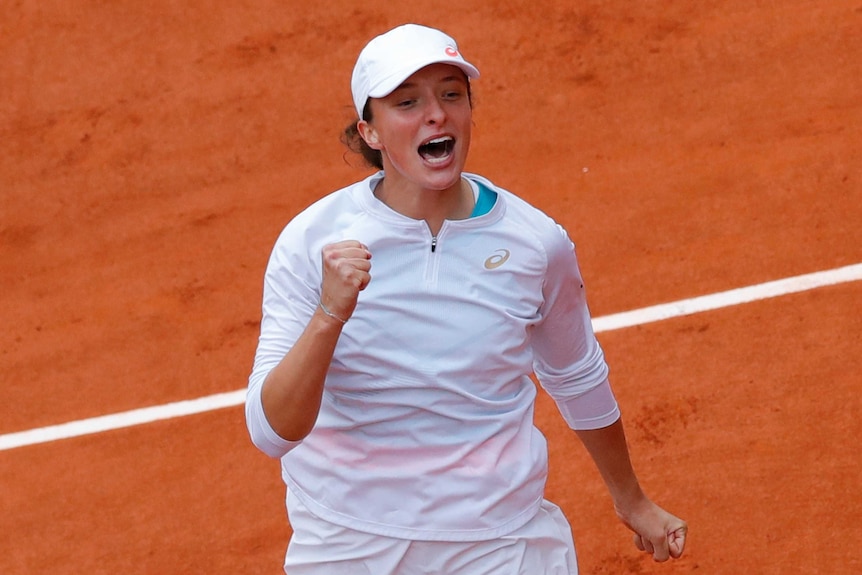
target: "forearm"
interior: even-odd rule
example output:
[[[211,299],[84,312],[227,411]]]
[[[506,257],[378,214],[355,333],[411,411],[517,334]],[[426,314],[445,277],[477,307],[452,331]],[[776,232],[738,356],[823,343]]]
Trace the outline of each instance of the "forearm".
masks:
[[[686,523],[655,504],[643,493],[632,466],[622,423],[619,418],[614,424],[601,429],[577,431],[578,435],[590,454],[611,494],[617,515],[624,524],[634,532],[633,539],[638,549],[650,553],[657,562],[681,556],[684,550],[687,531]]]
[[[617,419],[613,424],[599,429],[575,431],[589,453],[610,493],[615,506],[618,510],[627,508],[644,497],[632,465],[621,418]]]
[[[324,314],[318,307],[303,333],[275,368],[267,375],[261,390],[261,402],[266,419],[277,434],[284,439],[294,441],[302,440],[312,430],[319,412],[325,380],[343,324]]]

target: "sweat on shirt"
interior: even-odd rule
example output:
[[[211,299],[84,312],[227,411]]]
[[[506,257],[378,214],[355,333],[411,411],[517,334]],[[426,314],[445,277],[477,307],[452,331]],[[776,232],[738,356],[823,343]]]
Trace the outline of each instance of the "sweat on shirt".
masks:
[[[608,368],[593,331],[575,251],[567,233],[544,213],[479,175],[463,174],[475,189],[497,195],[492,208],[479,217],[445,222],[435,238],[424,222],[403,216],[376,199],[372,190],[384,175],[380,172],[318,200],[288,223],[276,242],[265,274],[261,331],[247,392],[246,419],[255,446],[280,461],[286,487],[315,515],[333,523],[369,533],[409,539],[471,541],[497,538],[527,523],[543,501],[547,470],[547,441],[532,422],[536,392],[532,374],[555,401],[564,419],[574,430],[610,426],[620,414],[607,380]],[[279,437],[266,420],[259,395],[265,379],[300,336],[319,303],[322,247],[348,238],[365,243],[372,254],[371,282],[361,293],[354,313],[342,330],[327,376],[319,414],[313,430],[302,441],[292,442]]]

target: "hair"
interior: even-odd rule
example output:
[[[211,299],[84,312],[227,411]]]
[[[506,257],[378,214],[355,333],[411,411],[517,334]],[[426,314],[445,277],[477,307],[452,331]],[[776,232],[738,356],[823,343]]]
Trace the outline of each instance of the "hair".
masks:
[[[358,120],[350,123],[343,131],[341,140],[347,146],[349,150],[360,155],[367,166],[381,170],[383,169],[382,155],[381,151],[373,149],[369,146],[361,136],[358,129]],[[368,122],[372,122],[372,115],[369,98],[363,109],[362,120]]]
[[[383,169],[382,152],[371,148],[360,135],[358,128],[358,120],[350,123],[343,131],[341,140],[347,147],[352,152],[359,154],[367,166],[381,170]],[[370,123],[373,119],[369,98],[364,107],[361,119]],[[473,100],[470,80],[468,78],[467,85],[467,90],[468,100],[472,108]]]

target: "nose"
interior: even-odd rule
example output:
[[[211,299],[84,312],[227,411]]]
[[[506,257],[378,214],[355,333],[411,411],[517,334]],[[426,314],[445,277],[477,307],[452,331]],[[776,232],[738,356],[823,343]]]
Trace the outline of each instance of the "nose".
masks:
[[[429,98],[426,106],[425,113],[425,119],[428,124],[435,125],[443,123],[446,117],[446,113],[441,103],[438,98]]]

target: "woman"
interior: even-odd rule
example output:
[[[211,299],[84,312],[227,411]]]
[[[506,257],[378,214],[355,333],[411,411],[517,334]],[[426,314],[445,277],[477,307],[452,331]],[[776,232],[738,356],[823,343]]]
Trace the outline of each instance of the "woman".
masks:
[[[588,449],[608,487],[620,519],[634,531],[635,544],[661,561],[682,554],[687,525],[651,502],[641,490],[630,463],[618,407],[607,378],[608,368],[592,330],[574,248],[566,233],[546,215],[483,177],[463,172],[470,144],[472,113],[470,83],[480,72],[460,55],[455,41],[439,30],[407,24],[375,38],[362,50],[353,72],[352,94],[359,119],[349,133],[380,172],[317,201],[289,223],[275,244],[265,278],[260,339],[249,384],[246,412],[251,439],[265,453],[281,459],[292,531],[284,568],[291,575],[352,573],[391,574],[578,573],[571,531],[559,508],[543,498],[548,461],[545,439],[532,423],[536,389],[529,376],[534,373]]]

